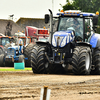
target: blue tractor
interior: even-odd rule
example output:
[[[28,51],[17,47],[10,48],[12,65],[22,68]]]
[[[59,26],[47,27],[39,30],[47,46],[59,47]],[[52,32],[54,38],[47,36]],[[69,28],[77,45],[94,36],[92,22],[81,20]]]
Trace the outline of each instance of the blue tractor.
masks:
[[[0,57],[2,61],[0,62],[0,66],[4,65],[5,66],[14,66],[14,62],[18,62],[25,63],[25,59],[29,59],[27,58],[25,58],[24,54],[22,52],[22,44],[18,44],[20,45],[11,45],[11,46],[7,48],[7,53],[4,55],[0,55]]]
[[[100,34],[95,33],[98,20],[98,17],[99,13],[90,13],[82,12],[78,10],[68,10],[63,12],[57,13],[57,17],[53,17],[53,14],[51,10],[48,11],[50,11],[50,15],[46,14],[45,17],[45,23],[51,22],[50,23],[50,32],[49,41],[47,42],[37,42],[33,48],[31,55],[31,64],[33,72],[34,73],[53,73],[57,74],[62,73],[60,74],[66,73],[69,66],[70,65],[72,72],[77,75],[99,74],[100,74]],[[55,22],[55,26],[54,27],[54,22]],[[57,27],[56,29],[55,27],[56,25]]]

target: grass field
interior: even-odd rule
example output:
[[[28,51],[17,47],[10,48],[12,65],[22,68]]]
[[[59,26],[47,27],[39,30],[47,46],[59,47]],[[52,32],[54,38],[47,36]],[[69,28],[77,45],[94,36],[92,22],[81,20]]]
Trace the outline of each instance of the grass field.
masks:
[[[31,68],[20,69],[8,68],[3,68],[5,69],[0,69],[0,71],[31,71],[33,69]]]

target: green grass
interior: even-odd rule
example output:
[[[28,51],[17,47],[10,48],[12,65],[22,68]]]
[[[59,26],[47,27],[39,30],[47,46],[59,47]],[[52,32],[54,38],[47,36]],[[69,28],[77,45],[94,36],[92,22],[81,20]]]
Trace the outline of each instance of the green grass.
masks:
[[[32,68],[19,69],[9,68],[6,69],[5,67],[4,69],[0,69],[0,71],[32,71]]]

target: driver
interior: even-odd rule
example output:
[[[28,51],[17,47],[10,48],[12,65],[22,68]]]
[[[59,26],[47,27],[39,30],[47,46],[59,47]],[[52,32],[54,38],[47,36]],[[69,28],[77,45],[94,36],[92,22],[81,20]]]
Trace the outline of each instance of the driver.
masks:
[[[20,45],[21,52],[23,53],[23,41],[20,37],[19,35],[18,37],[18,45]]]
[[[79,23],[77,19],[74,19],[74,22],[73,27],[74,27],[76,32],[80,32],[80,27]]]
[[[81,37],[80,26],[80,24],[78,20],[76,19],[75,18],[73,23],[75,23],[71,26],[75,29],[75,32],[76,40],[79,40],[80,42]],[[77,38],[79,38],[80,36],[80,39]]]

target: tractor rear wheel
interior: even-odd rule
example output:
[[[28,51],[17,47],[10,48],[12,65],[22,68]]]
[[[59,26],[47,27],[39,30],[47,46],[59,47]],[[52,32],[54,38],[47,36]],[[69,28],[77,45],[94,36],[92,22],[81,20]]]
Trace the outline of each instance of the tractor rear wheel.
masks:
[[[91,74],[100,75],[100,49],[96,48],[98,49],[94,49],[93,56],[93,63],[94,67],[92,71],[91,70]]]
[[[74,50],[72,60],[72,70],[74,74],[79,75],[85,75],[90,74],[91,69],[91,65],[92,57],[91,59],[92,55],[91,57],[91,51],[90,47],[81,46],[77,46]]]
[[[45,44],[45,46],[43,45],[36,44],[33,49],[31,55],[31,64],[33,72],[34,73],[43,74],[48,73],[47,68],[48,70],[49,63],[46,58],[45,56],[46,46]]]
[[[31,42],[24,50],[24,54],[26,58],[27,58],[29,59],[25,61],[25,65],[28,67],[32,66],[31,65],[31,53],[34,46],[33,42],[32,44]]]

